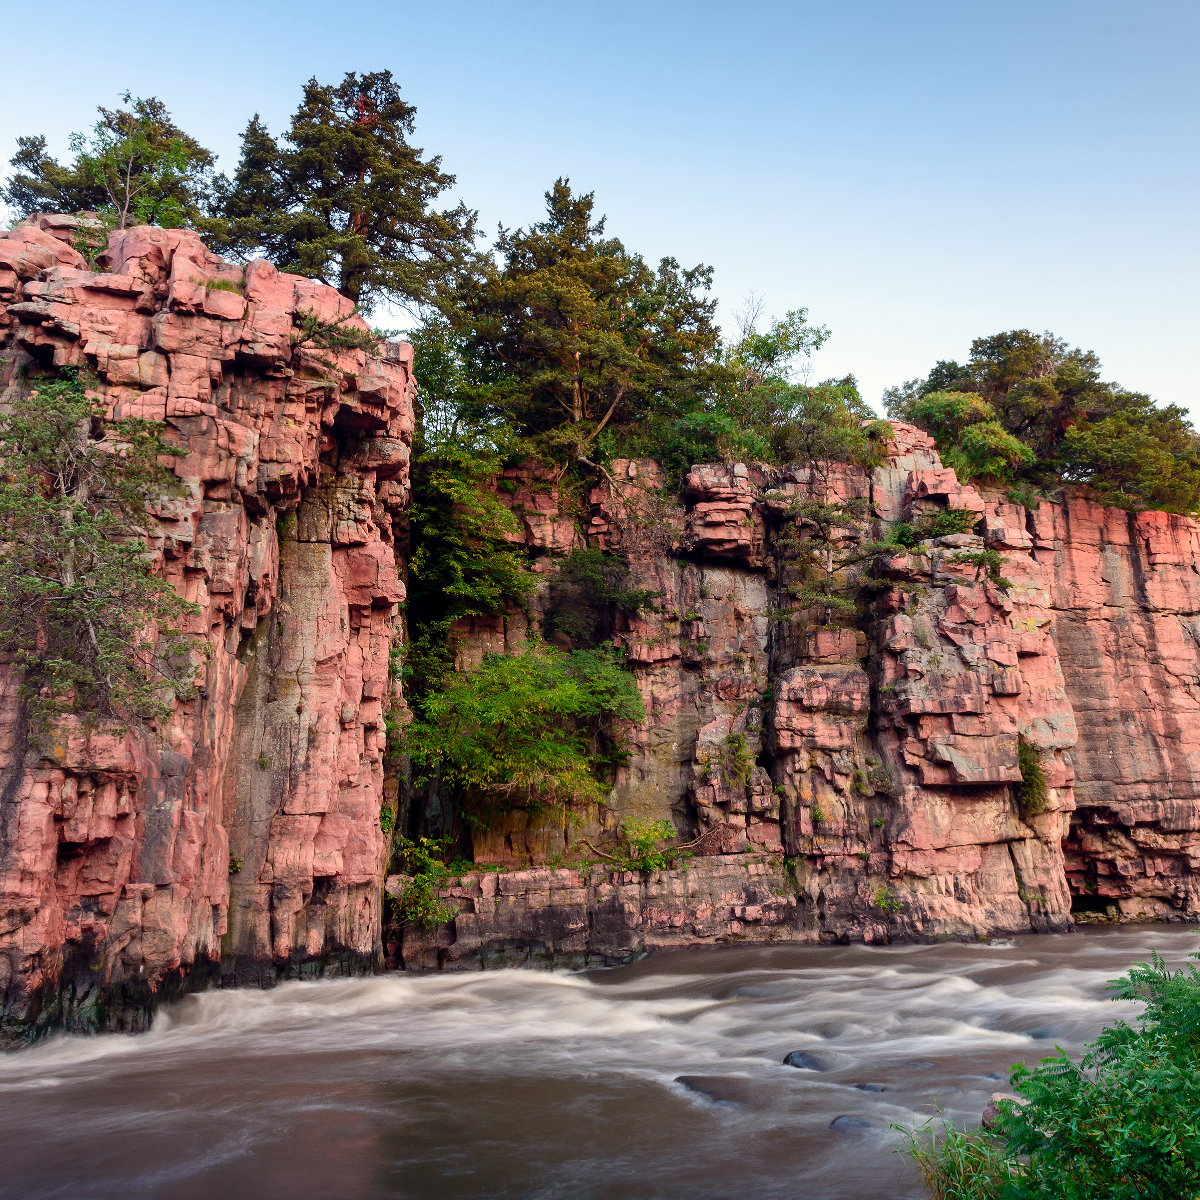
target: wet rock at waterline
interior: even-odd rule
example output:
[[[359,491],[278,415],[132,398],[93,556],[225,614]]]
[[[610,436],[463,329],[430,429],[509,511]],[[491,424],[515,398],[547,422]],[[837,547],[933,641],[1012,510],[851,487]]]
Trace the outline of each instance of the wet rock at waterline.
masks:
[[[814,1071],[825,1071],[829,1069],[831,1064],[827,1058],[814,1053],[803,1051],[792,1051],[783,1058],[783,1065]]]

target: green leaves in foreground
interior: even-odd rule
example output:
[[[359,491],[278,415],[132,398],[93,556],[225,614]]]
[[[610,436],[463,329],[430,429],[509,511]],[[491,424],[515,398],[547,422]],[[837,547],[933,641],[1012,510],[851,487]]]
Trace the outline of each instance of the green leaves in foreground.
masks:
[[[194,672],[179,623],[197,608],[180,598],[170,584],[153,574],[145,542],[152,504],[179,485],[159,459],[183,453],[161,441],[161,426],[141,420],[106,421],[78,374],[68,371],[55,381],[42,383],[16,402],[0,428],[0,649],[24,675],[23,689],[36,727],[54,714],[71,711],[129,719],[148,719],[168,712],[174,692],[189,686]]]
[[[1195,966],[1171,973],[1156,952],[1150,964],[1136,964],[1124,978],[1109,985],[1118,999],[1146,1001],[1147,1007],[1136,1029],[1121,1021],[1104,1030],[1078,1065],[1061,1052],[1032,1070],[1018,1065],[1012,1077],[1013,1087],[1030,1102],[1025,1106],[1006,1105],[996,1136],[946,1128],[939,1139],[929,1126],[917,1131],[901,1130],[909,1141],[902,1151],[917,1164],[930,1195],[942,1200],[1173,1200],[1200,1196],[1200,970]]]
[[[598,775],[615,756],[612,722],[644,719],[644,710],[632,676],[623,669],[619,656],[607,649],[566,652],[534,643],[519,655],[489,655],[471,674],[451,674],[420,702],[420,712],[405,734],[419,785],[437,774],[443,786],[456,791],[467,814],[479,817],[483,809],[520,805],[561,805],[601,800],[603,792]]]

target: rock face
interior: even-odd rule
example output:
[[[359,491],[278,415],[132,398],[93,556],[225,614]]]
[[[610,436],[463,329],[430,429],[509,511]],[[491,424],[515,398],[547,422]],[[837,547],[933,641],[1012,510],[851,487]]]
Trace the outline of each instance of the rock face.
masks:
[[[446,892],[459,915],[442,929],[380,932],[387,840],[379,814],[396,814],[401,781],[385,767],[385,716],[404,712],[390,668],[405,591],[394,528],[408,502],[414,390],[409,346],[335,352],[301,339],[312,318],[365,328],[333,290],[254,261],[244,269],[211,256],[193,233],[142,227],[115,234],[98,271],[71,248],[74,218],[54,216],[0,237],[0,404],[22,395],[48,367],[87,367],[110,414],[156,419],[188,454],[174,463],[184,494],[162,501],[150,545],[156,569],[195,605],[196,689],[154,728],[132,731],[62,720],[35,746],[12,671],[0,663],[0,1035],[20,1041],[49,1026],[140,1028],[156,998],[211,980],[258,982],[319,971],[379,969],[384,961],[454,969],[530,961],[610,963],[651,948],[723,941],[889,940],[1069,929],[1073,907],[1192,922],[1200,917],[1200,529],[1190,518],[1120,512],[1079,501],[1027,510],[959,483],[921,430],[895,423],[873,469],[700,464],[671,485],[655,462],[616,460],[587,496],[573,496],[554,473],[532,464],[507,468],[495,494],[512,509],[540,584],[527,611],[462,622],[451,631],[458,669],[539,636],[574,645],[557,613],[573,585],[560,567],[574,551],[601,550],[624,563],[623,588],[654,599],[595,613],[595,637],[625,650],[648,714],[621,731],[629,751],[606,802],[568,820],[518,808],[473,841],[477,870]],[[973,531],[930,538],[836,572],[839,583],[872,575],[855,618],[820,625],[792,610],[799,551],[814,530],[801,505],[812,498],[857,502],[869,514],[838,548],[955,510]],[[611,851],[625,819],[669,820],[694,857],[676,871],[640,873],[546,865]],[[1036,804],[1018,800],[1022,751],[1037,757],[1047,788]],[[424,796],[407,830],[436,832],[437,802]]]
[[[379,812],[389,798],[382,762],[385,708],[394,703],[387,664],[404,591],[393,552],[392,522],[407,502],[414,391],[410,346],[388,345],[383,356],[330,351],[297,341],[296,318],[304,312],[332,321],[352,311],[334,290],[255,261],[244,269],[210,255],[193,232],[140,227],[113,234],[102,270],[93,272],[69,244],[72,218],[44,218],[0,238],[0,294],[6,400],[34,385],[39,367],[77,365],[92,370],[109,413],[165,421],[166,437],[188,451],[175,465],[184,493],[163,503],[151,547],[156,569],[200,609],[191,622],[199,665],[195,691],[155,728],[137,734],[63,721],[46,743],[31,745],[13,673],[0,669],[0,992],[9,1036],[25,1038],[45,1023],[139,1027],[154,996],[220,971],[231,978],[264,978],[337,962],[360,967],[377,959],[385,843]]]
[[[504,873],[479,873],[462,876],[444,895],[460,911],[452,923],[432,932],[409,925],[403,931],[402,960],[408,969],[470,969],[540,963],[594,966],[615,964],[650,950],[737,940],[762,944],[815,941],[818,934],[805,917],[779,855],[748,854],[698,858],[689,870],[652,872],[544,868]],[[388,891],[399,892],[400,876],[388,880]]]
[[[1192,519],[1155,512],[1133,514],[1077,500],[1062,506],[1043,506],[1030,516],[1035,557],[1048,573],[1054,635],[1079,733],[1073,752],[1076,804],[1064,850],[1072,893],[1099,908],[1115,904],[1124,915],[1194,920],[1200,908],[1200,527]]]
[[[675,502],[654,462],[617,461],[569,526],[557,494],[541,493],[538,522],[525,539],[547,584],[527,614],[461,631],[460,657],[513,647],[548,618],[557,559],[586,543],[625,558],[630,587],[656,591],[655,611],[617,614],[612,640],[627,649],[649,716],[625,731],[632,753],[605,808],[589,814],[581,830],[520,814],[476,848],[479,861],[524,868],[567,853],[580,837],[603,847],[626,816],[670,820],[699,857],[674,876],[682,897],[702,886],[707,858],[763,851],[785,858],[798,907],[780,924],[744,918],[746,879],[722,893],[723,940],[752,942],[787,937],[870,941],[1068,929],[1073,908],[1116,903],[1128,914],[1197,921],[1197,845],[1200,835],[1190,718],[1200,674],[1193,623],[1200,614],[1200,527],[1187,518],[1127,514],[1077,502],[1030,511],[959,483],[922,431],[895,422],[880,466],[871,472],[833,465],[819,479],[796,467],[773,473],[740,464],[694,467]],[[818,488],[870,504],[869,535],[880,538],[890,523],[960,509],[975,515],[975,531],[932,538],[885,560],[875,602],[856,628],[805,628],[780,617],[793,576],[791,538],[807,536],[794,504]],[[575,958],[598,952],[571,943],[573,924],[597,904],[579,882],[538,888],[527,919],[508,903],[486,922],[462,916],[430,941],[405,937],[418,965],[505,961],[525,953]],[[1018,803],[1020,740],[1039,758],[1047,795],[1034,812]],[[631,951],[652,934],[655,900],[631,896],[621,929]],[[673,938],[709,939],[681,900]]]

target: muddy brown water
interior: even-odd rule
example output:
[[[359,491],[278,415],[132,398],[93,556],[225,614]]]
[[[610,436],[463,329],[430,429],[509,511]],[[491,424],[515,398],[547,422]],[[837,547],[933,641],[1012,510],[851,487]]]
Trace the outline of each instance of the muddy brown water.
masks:
[[[1195,927],[1133,926],[968,945],[874,947],[710,948],[654,955],[628,967],[583,973],[519,970],[285,984],[271,991],[216,991],[190,997],[160,1012],[149,1034],[61,1038],[0,1058],[0,1197],[372,1197],[621,1200],[634,1197],[908,1198],[922,1192],[897,1155],[890,1123],[920,1120],[937,1109],[975,1124],[990,1092],[1002,1088],[1015,1061],[1035,1062],[1059,1045],[1075,1054],[1107,1022],[1139,1010],[1106,998],[1105,983],[1156,948],[1176,965],[1200,944]],[[782,1064],[795,1051],[805,1067]]]

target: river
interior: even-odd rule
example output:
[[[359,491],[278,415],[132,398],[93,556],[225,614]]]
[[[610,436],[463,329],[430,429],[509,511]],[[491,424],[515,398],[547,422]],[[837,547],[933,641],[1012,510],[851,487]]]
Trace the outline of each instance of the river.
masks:
[[[1074,1053],[1108,1021],[1137,1014],[1136,1006],[1107,999],[1104,983],[1156,948],[1177,965],[1200,943],[1194,927],[1133,926],[965,945],[870,947],[708,948],[654,955],[623,968],[583,973],[518,970],[285,984],[271,991],[215,991],[186,998],[159,1013],[150,1032],[139,1036],[62,1037],[0,1058],[1,1195],[5,1197],[372,1197],[612,1200],[647,1197],[772,1197],[906,1200],[922,1191],[897,1154],[889,1123],[920,1121],[937,1109],[975,1124],[990,1092],[1005,1087],[1011,1064],[1052,1054],[1055,1043]],[[792,1050],[811,1054],[809,1069],[782,1065]]]

